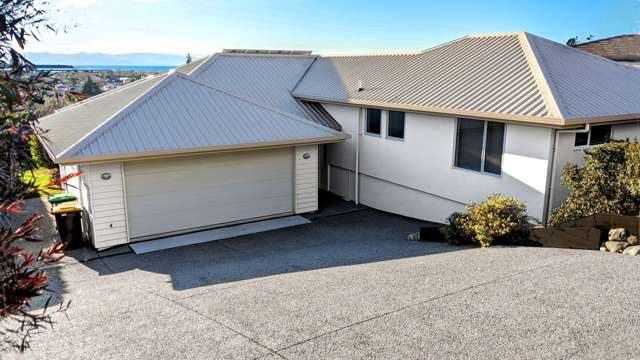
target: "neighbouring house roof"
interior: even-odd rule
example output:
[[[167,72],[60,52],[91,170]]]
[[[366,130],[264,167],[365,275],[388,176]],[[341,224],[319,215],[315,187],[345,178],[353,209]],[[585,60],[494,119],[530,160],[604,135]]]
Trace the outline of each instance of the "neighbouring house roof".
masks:
[[[640,34],[627,34],[591,41],[576,45],[576,48],[616,61],[633,62],[640,62]]]
[[[70,147],[55,155],[59,162],[68,163],[187,153],[217,151],[330,141],[347,138],[344,134],[311,121],[224,91],[207,85],[177,71],[166,76],[148,91],[122,110],[111,117]],[[47,118],[42,124],[46,126],[51,119]]]
[[[562,127],[591,122],[640,118],[640,70],[636,69],[527,33],[508,33],[468,36],[418,53],[402,54],[321,57],[317,59],[292,93],[300,99],[384,107],[451,115],[526,122]]]

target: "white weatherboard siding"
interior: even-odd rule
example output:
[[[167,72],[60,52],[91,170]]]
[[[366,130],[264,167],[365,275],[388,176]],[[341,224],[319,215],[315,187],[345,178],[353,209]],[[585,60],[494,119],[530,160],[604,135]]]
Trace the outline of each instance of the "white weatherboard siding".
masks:
[[[387,112],[383,111],[381,136],[360,135],[360,180],[359,199],[362,204],[411,217],[432,221],[441,222],[454,211],[462,210],[465,203],[483,201],[489,194],[498,193],[514,196],[526,203],[530,214],[539,219],[543,219],[544,205],[550,151],[553,139],[553,130],[546,128],[511,124],[507,124],[501,177],[453,167],[456,129],[456,118],[413,113],[406,113],[404,142],[385,138]],[[328,160],[331,165],[331,191],[342,196],[352,193],[354,187],[355,153],[355,123],[357,116],[357,108],[338,105],[327,105],[326,109],[353,137],[343,143],[328,145]],[[336,170],[338,166],[343,170]]]
[[[92,240],[94,246],[98,249],[126,243],[129,241],[127,226],[126,206],[124,192],[124,186],[121,162],[82,165],[84,188],[89,190],[89,196],[83,198],[83,205],[92,218],[91,227],[93,231]],[[102,174],[110,174],[110,179],[103,179]]]
[[[305,146],[299,146],[295,148],[295,213],[302,213],[316,211],[318,207],[318,145],[309,145]]]
[[[81,196],[80,191],[80,181],[79,177],[75,177],[70,179],[64,184],[62,186],[65,191],[74,195],[78,198],[82,197]],[[62,165],[58,168],[60,168],[60,176],[61,178],[70,174],[75,173],[79,171],[79,166],[66,166]]]
[[[251,151],[210,155],[190,156],[133,161],[125,163],[126,195],[131,236],[134,240],[153,236],[215,226],[283,214],[293,212],[293,148],[275,150]]]
[[[561,177],[565,166],[569,163],[573,163],[582,166],[584,163],[584,150],[589,147],[575,147],[575,133],[568,132],[558,134],[558,145],[556,151],[556,162],[553,177],[553,196],[550,210],[561,205],[568,195],[568,190],[561,182]],[[640,122],[635,122],[626,124],[616,124],[612,126],[612,139],[619,140],[640,141]]]

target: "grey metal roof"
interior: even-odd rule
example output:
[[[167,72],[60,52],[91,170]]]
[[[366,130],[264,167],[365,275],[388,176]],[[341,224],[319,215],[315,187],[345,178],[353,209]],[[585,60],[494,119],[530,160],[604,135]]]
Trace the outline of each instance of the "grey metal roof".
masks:
[[[543,71],[544,76],[557,104],[562,118],[570,122],[575,122],[585,118],[592,118],[629,115],[636,118],[640,111],[640,70],[629,66],[625,65],[530,34],[526,34],[534,54]]]
[[[314,109],[310,109],[292,96],[291,92],[317,57],[311,56],[305,52],[295,55],[273,55],[261,53],[223,53],[215,54],[210,60],[190,74],[193,79],[219,89],[251,99],[259,103],[267,105],[298,116],[307,118],[320,124],[339,130],[340,124],[326,112],[319,112]]]
[[[96,128],[116,114],[165,78],[166,74],[152,78],[139,80],[102,94],[90,98],[81,102],[66,107],[40,119],[37,125],[40,135],[49,151],[56,157],[76,143]]]
[[[562,126],[583,122],[640,117],[640,71],[608,61],[569,47],[525,33],[508,33],[468,36],[419,53],[392,55],[336,56],[319,58],[293,91],[294,96],[309,100],[347,103],[405,109],[454,115],[511,120]]]
[[[208,60],[209,57],[204,57],[197,59],[187,64],[184,64],[175,68],[175,71],[180,72],[187,75],[193,71],[207,60]]]
[[[60,162],[92,161],[110,158],[119,158],[149,156],[187,152],[207,151],[243,148],[248,144],[262,146],[319,141],[333,141],[347,137],[337,131],[308,120],[224,91],[209,86],[180,73],[176,72],[169,75],[161,82],[132,104],[103,124],[89,135],[59,156]]]

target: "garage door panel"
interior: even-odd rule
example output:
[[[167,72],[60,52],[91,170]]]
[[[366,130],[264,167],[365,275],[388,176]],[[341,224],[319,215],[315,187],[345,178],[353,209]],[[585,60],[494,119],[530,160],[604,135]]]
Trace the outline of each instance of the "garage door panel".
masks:
[[[127,204],[127,214],[132,238],[244,220],[291,212],[293,205],[293,149],[281,149],[269,151],[249,152],[197,156],[138,161],[125,163],[125,181]]]
[[[180,203],[180,209],[185,210],[196,210],[226,207],[231,207],[245,203],[251,203],[257,199],[261,199],[266,202],[287,201],[291,200],[291,186],[280,182],[273,186],[269,183],[257,184],[253,186],[233,191],[223,188],[218,188],[211,190],[204,197],[202,191],[178,192],[174,192],[170,195],[164,196],[138,196],[129,198],[128,205],[130,216],[154,214],[161,214],[169,212],[174,212],[173,207],[166,201],[167,197],[179,199]]]

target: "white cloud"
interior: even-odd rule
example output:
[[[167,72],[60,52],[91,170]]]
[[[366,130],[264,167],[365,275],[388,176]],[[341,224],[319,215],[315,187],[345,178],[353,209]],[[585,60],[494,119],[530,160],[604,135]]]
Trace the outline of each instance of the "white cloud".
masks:
[[[99,2],[99,0],[59,0],[56,4],[57,7],[61,9],[70,8],[80,8],[90,6],[95,4]]]

